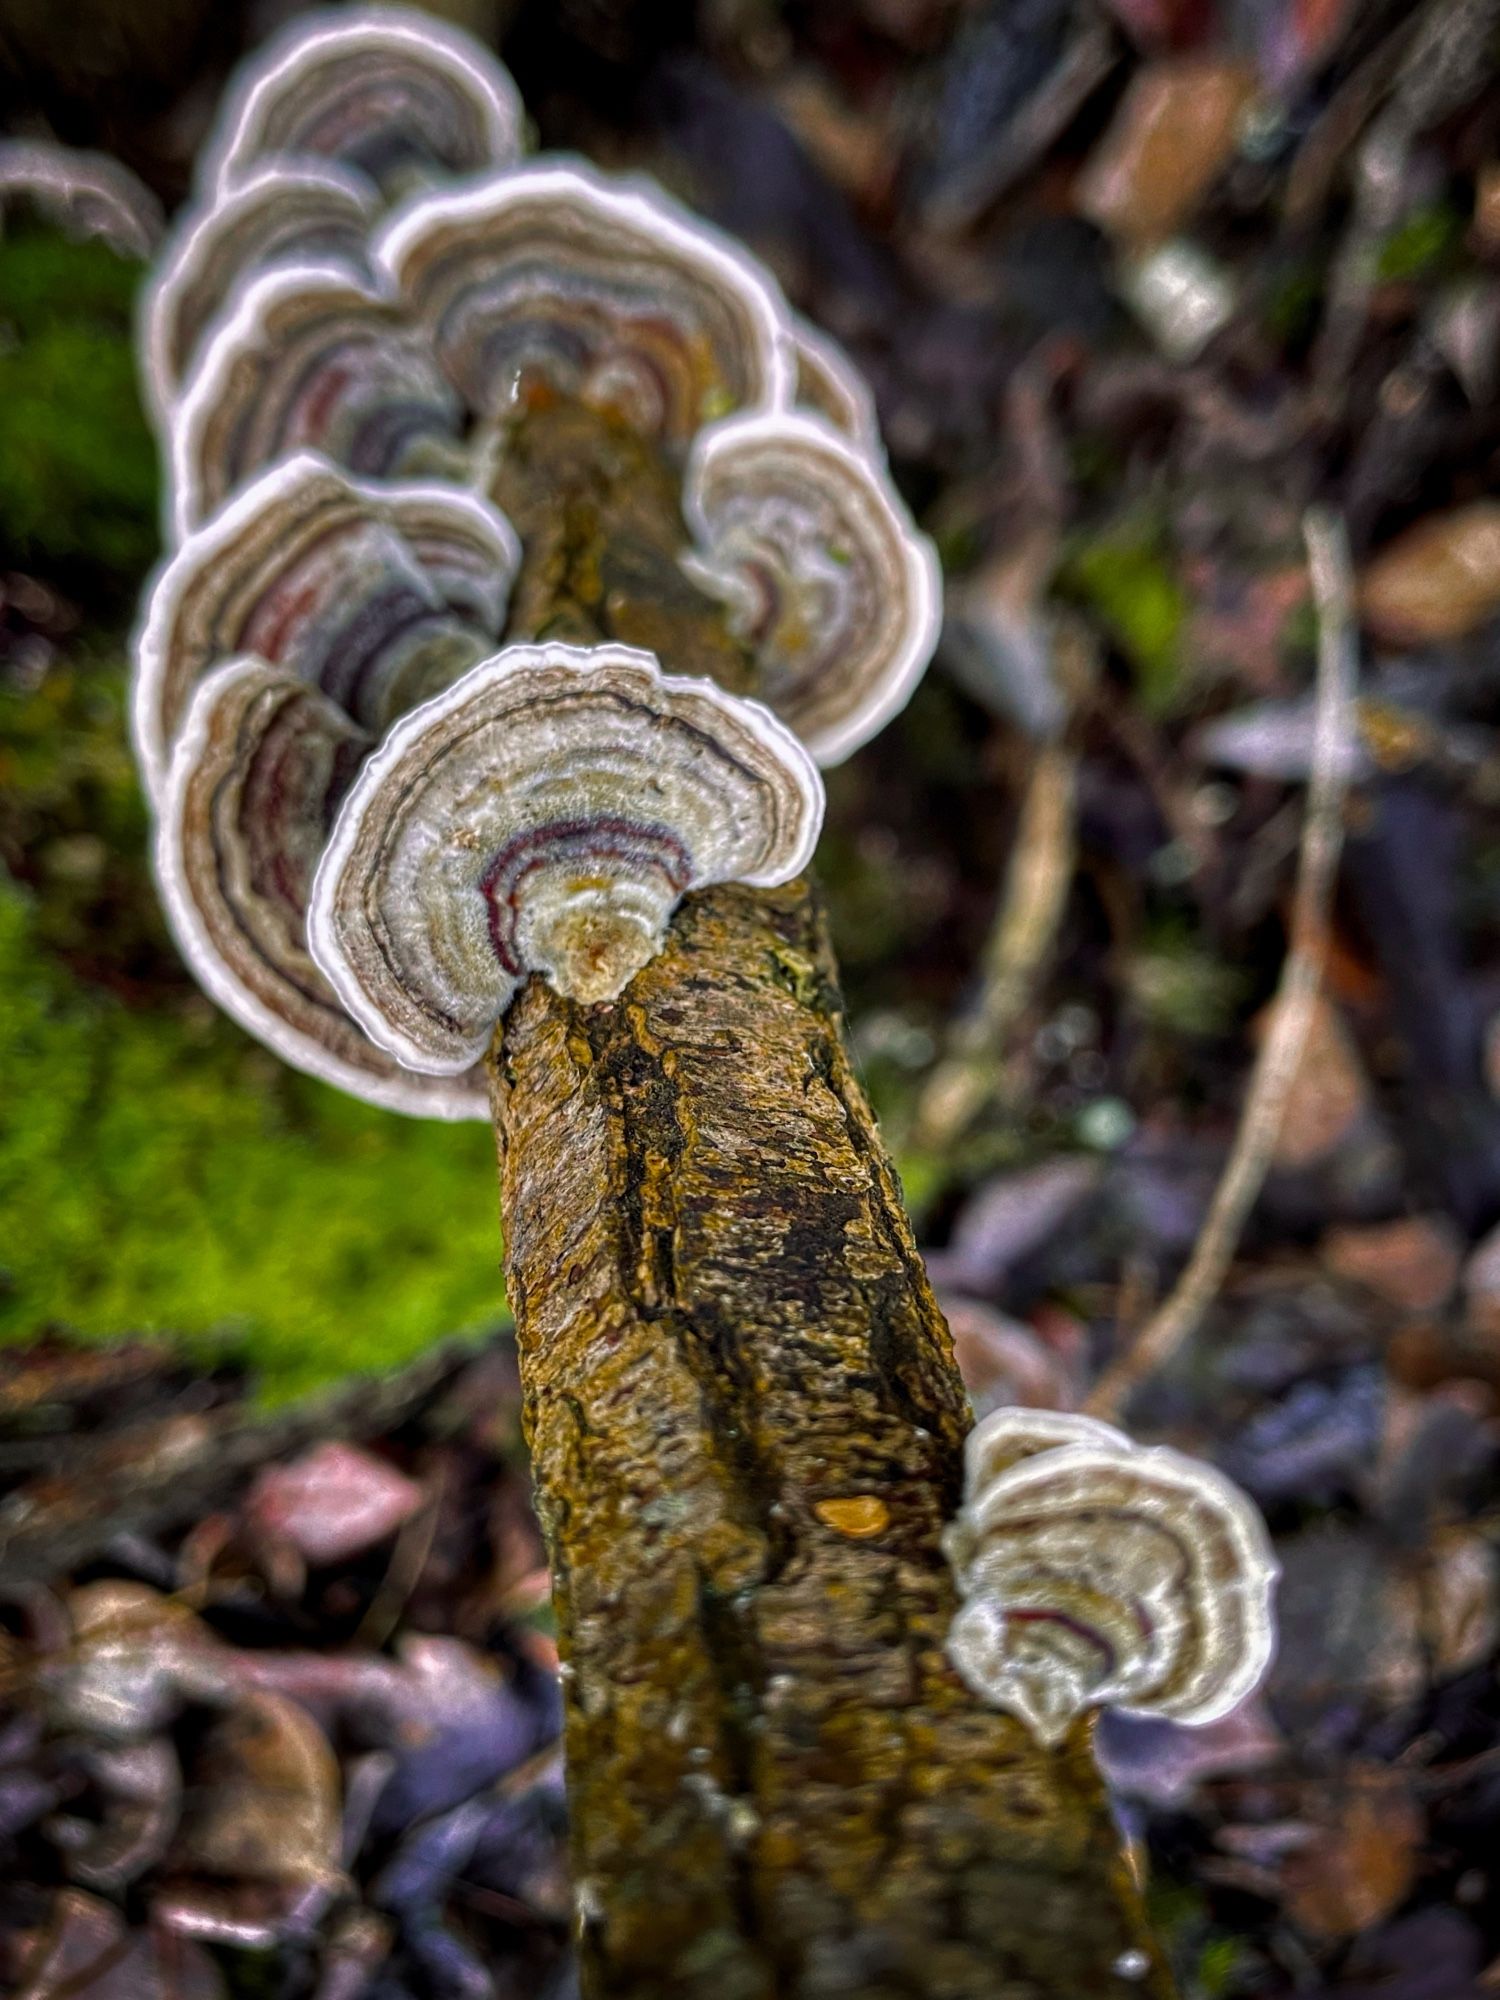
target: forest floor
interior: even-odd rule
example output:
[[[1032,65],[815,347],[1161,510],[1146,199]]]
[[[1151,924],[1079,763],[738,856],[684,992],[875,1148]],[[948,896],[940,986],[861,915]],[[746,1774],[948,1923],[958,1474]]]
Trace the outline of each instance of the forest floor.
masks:
[[[445,5],[502,48],[547,144],[649,171],[751,244],[870,375],[899,483],[944,556],[950,615],[938,659],[904,717],[834,774],[821,862],[860,1065],[900,1164],[975,1403],[1082,1407],[1132,1351],[1153,1355],[1126,1408],[1131,1432],[1211,1458],[1264,1507],[1282,1559],[1279,1654],[1264,1692],[1208,1730],[1104,1719],[1099,1751],[1188,2000],[1479,2000],[1500,1982],[1500,502],[1500,0],[682,0]],[[0,242],[0,1976],[34,2000],[147,1994],[564,2000],[570,1989],[555,1668],[503,1306],[490,1136],[376,1113],[292,1074],[213,1011],[177,960],[157,909],[123,714],[129,622],[157,547],[155,453],[136,398],[131,313],[143,266],[8,202]],[[184,0],[0,5],[0,130],[108,151],[173,210],[230,62],[291,7]],[[1348,537],[1350,629],[1357,685],[1331,753],[1315,705],[1320,614],[1308,579],[1307,510]],[[1337,886],[1294,920],[1310,798],[1344,796]],[[1289,941],[1317,986],[1279,1075],[1257,1052],[1285,1038]],[[1254,1202],[1239,1233],[1214,1195],[1231,1165]]]

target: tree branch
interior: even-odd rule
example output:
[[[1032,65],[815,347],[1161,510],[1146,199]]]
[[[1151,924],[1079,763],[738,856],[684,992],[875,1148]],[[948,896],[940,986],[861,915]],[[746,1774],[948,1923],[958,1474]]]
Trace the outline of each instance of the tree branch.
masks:
[[[968,1402],[885,1155],[845,1050],[835,972],[811,889],[798,882],[773,892],[715,889],[687,900],[663,950],[612,1006],[580,1008],[534,979],[516,999],[491,1054],[510,1288],[562,1649],[584,1993],[601,2000],[1011,2000],[1166,1993],[1082,1726],[1054,1753],[966,1693],[942,1652],[955,1598],[938,1535],[958,1504]],[[502,500],[527,535],[529,569],[518,593],[533,631],[555,618],[579,635],[644,632],[672,670],[745,673],[713,606],[687,592],[674,562],[681,535],[670,490],[616,436],[602,453],[552,451],[547,434],[577,419],[543,411],[524,420],[527,448],[506,450]]]
[[[1343,840],[1343,811],[1351,762],[1351,731],[1357,656],[1348,551],[1342,523],[1319,510],[1310,510],[1303,521],[1308,563],[1319,623],[1316,718],[1312,760],[1287,951],[1267,1031],[1251,1079],[1236,1138],[1191,1257],[1172,1293],[1122,1356],[1104,1373],[1084,1407],[1102,1418],[1119,1414],[1145,1379],[1162,1368],[1194,1333],[1225,1277],[1266,1174],[1313,1020],[1326,949],[1327,927]]]

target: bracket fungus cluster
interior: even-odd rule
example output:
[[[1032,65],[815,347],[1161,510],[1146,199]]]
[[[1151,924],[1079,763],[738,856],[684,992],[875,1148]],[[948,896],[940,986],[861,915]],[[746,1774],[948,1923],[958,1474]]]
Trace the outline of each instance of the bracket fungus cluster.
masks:
[[[870,736],[907,696],[936,639],[937,563],[890,485],[864,385],[833,342],[799,320],[755,260],[644,182],[612,183],[578,162],[520,163],[521,114],[511,81],[486,52],[418,17],[378,8],[293,24],[232,91],[202,166],[200,202],[182,217],[146,300],[141,340],[153,406],[171,464],[170,553],[153,582],[138,634],[133,716],[137,752],[158,813],[157,870],[176,935],[203,983],[232,1015],[291,1062],[376,1102],[430,1116],[480,1114],[474,1066],[517,984],[533,971],[584,1001],[610,1000],[658,948],[681,895],[711,882],[775,885],[806,867],[822,815],[817,770]],[[534,647],[505,621],[522,550],[487,488],[510,422],[539,395],[575,398],[648,440],[683,477],[683,574],[721,599],[766,707],[628,647]]]
[[[877,732],[908,696],[937,638],[939,570],[890,481],[869,393],[834,343],[800,321],[754,259],[654,188],[565,161],[521,162],[515,90],[489,55],[418,14],[353,8],[297,20],[236,85],[146,307],[141,344],[171,479],[167,554],[137,638],[134,737],[157,817],[156,867],[177,940],[209,994],[287,1061],[367,1100],[426,1117],[485,1115],[484,1052],[500,1141],[507,1268],[563,1652],[586,1994],[826,1992],[830,1950],[891,1974],[874,1996],[991,1991],[998,1922],[1018,1989],[1113,1992],[1144,1937],[1101,1792],[1058,1787],[1038,1760],[1017,1789],[1017,1729],[975,1706],[973,1688],[1056,1732],[1069,1712],[1107,1698],[1206,1714],[1257,1671],[1266,1636],[1264,1555],[1236,1500],[1112,1434],[975,1433],[968,1508],[949,1540],[966,1606],[945,1659],[949,1596],[939,1541],[968,1412],[951,1347],[842,1037],[834,967],[805,871],[823,814],[820,772]],[[878,1468],[901,1479],[900,1507],[850,1502]]]
[[[1017,1715],[1046,1744],[1060,1742],[1080,1714],[1105,1705],[1193,1724],[1219,1719],[1251,1692],[1269,1663],[1274,1636],[1271,1597],[1278,1569],[1257,1509],[1233,1484],[1209,1466],[1167,1447],[1141,1448],[1112,1426],[1075,1414],[1000,1408],[974,1428],[966,1446],[966,1500],[944,1540],[963,1602],[949,1634],[948,1654],[967,1685],[984,1699]]]

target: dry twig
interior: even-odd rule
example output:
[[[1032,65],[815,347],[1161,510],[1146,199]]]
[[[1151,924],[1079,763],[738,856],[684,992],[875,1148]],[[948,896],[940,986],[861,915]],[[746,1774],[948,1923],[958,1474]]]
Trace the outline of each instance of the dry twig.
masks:
[[[1003,1088],[1005,1049],[1033,991],[1036,975],[1054,940],[1074,872],[1076,752],[1062,743],[1048,743],[1038,750],[1025,791],[1001,903],[986,946],[982,990],[977,1006],[955,1028],[948,1048],[926,1082],[912,1132],[915,1145],[942,1153],[965,1134]]]
[[[984,950],[981,993],[975,1007],[950,1032],[944,1050],[926,1082],[915,1116],[911,1140],[920,1149],[941,1154],[957,1143],[1007,1090],[1009,1046],[1055,941],[1075,872],[1077,752],[1064,740],[1052,740],[1039,747],[1022,800],[1016,835],[999,906]],[[1091,688],[1095,661],[1092,639],[1074,620],[1059,620],[1053,641],[1054,669],[1066,703],[1074,708]]]
[[[1356,679],[1357,657],[1348,551],[1342,522],[1319,510],[1310,510],[1304,520],[1308,564],[1319,621],[1316,721],[1313,754],[1287,954],[1273,1004],[1269,1029],[1256,1064],[1235,1141],[1192,1255],[1172,1293],[1137,1338],[1103,1375],[1085,1407],[1097,1416],[1119,1413],[1140,1384],[1163,1366],[1195,1331],[1223,1280],[1264,1179],[1314,1015],[1322,971],[1329,914],[1343,838],[1342,818],[1350,765],[1348,743]]]

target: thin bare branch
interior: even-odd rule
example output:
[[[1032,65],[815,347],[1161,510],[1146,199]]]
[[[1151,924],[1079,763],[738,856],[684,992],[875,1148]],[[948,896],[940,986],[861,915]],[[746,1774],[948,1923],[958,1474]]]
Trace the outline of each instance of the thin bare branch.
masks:
[[[1003,1088],[1007,1047],[1032,994],[1038,972],[1054,941],[1074,872],[1076,753],[1062,743],[1049,743],[1038,750],[1023,797],[1015,841],[999,909],[986,946],[982,989],[977,1005],[954,1029],[945,1052],[926,1081],[914,1124],[913,1141],[920,1149],[942,1153],[963,1137]]]
[[[1319,625],[1315,738],[1287,952],[1266,1036],[1255,1066],[1234,1145],[1191,1257],[1174,1290],[1128,1349],[1102,1376],[1086,1406],[1093,1415],[1112,1416],[1120,1412],[1143,1381],[1166,1364],[1196,1330],[1221,1285],[1264,1180],[1314,1016],[1324,960],[1329,917],[1343,838],[1343,812],[1351,760],[1347,752],[1358,668],[1350,562],[1340,519],[1315,508],[1303,518],[1308,564]]]
[[[1015,840],[1000,901],[983,955],[981,992],[974,1008],[950,1030],[942,1053],[927,1080],[913,1122],[911,1144],[936,1155],[949,1151],[996,1102],[1009,1094],[1016,1065],[1011,1044],[1053,948],[1075,874],[1077,753],[1064,738],[1039,746],[1022,799]],[[1058,618],[1052,641],[1054,673],[1068,710],[1079,707],[1092,688],[1096,659],[1094,641],[1078,620]]]

